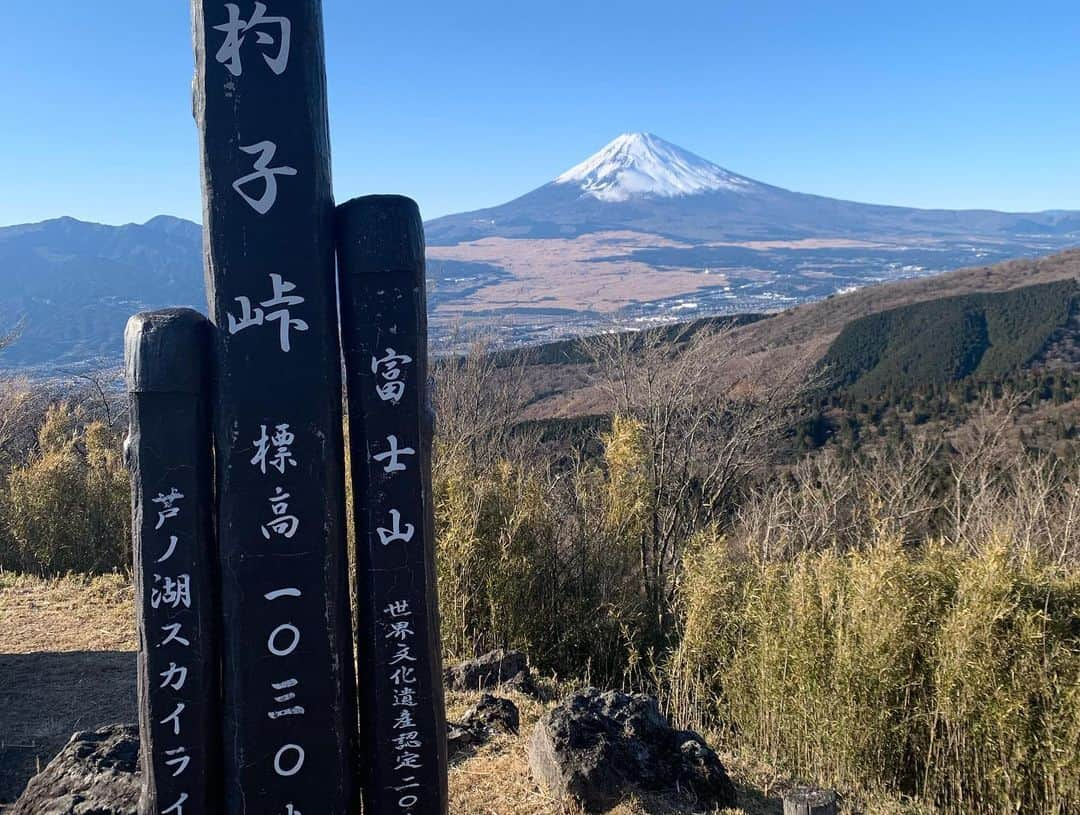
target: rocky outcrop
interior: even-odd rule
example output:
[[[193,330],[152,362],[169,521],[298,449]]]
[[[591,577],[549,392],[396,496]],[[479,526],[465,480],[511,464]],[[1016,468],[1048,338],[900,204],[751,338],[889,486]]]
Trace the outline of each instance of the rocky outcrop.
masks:
[[[9,815],[135,815],[140,792],[141,778],[138,765],[139,743],[137,727],[114,725],[97,730],[75,733],[68,743],[43,771],[30,780],[25,791],[15,804]]]
[[[483,729],[459,723],[447,722],[447,750],[448,760],[452,762],[462,759],[470,755],[478,748],[489,740],[490,734]]]
[[[502,685],[529,695],[535,695],[536,691],[530,672],[526,656],[522,652],[497,649],[477,658],[444,669],[444,682],[447,688],[453,691],[474,691],[491,689]]]
[[[633,790],[681,794],[706,807],[735,805],[735,790],[719,758],[697,734],[672,728],[651,696],[599,691],[591,687],[564,700],[538,722],[528,745],[529,766],[536,781],[562,801],[575,800],[588,811],[603,812],[617,804]]]
[[[520,713],[512,701],[484,693],[480,700],[464,714],[460,723],[448,723],[448,754],[452,760],[466,755],[489,740],[495,732],[517,734],[520,724]]]
[[[479,701],[464,714],[463,721],[473,725],[479,725],[493,732],[500,732],[508,734],[517,734],[520,724],[520,715],[517,707],[511,700],[484,693]]]

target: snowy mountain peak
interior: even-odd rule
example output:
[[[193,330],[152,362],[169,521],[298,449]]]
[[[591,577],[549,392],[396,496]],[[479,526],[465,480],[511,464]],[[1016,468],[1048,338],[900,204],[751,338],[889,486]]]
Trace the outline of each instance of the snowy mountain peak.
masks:
[[[627,133],[618,137],[592,156],[555,179],[555,184],[577,184],[585,194],[604,201],[617,202],[644,197],[674,197],[692,195],[719,190],[746,191],[754,184],[751,180],[730,172],[650,133]]]

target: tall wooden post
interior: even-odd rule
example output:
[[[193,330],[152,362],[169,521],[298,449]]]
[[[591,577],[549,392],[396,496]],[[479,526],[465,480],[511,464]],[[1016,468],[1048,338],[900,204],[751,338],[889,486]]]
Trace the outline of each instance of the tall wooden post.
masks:
[[[341,815],[354,811],[351,755],[355,734],[355,703],[343,509],[344,491],[340,366],[334,280],[333,217],[321,6],[320,0],[193,0],[196,60],[195,111],[201,135],[207,284],[217,340],[213,407],[223,619],[223,716],[226,802],[229,815]]]
[[[132,485],[134,567],[139,644],[138,663],[139,718],[143,781],[139,815],[194,812],[212,815],[222,812],[219,781],[218,647],[216,601],[216,555],[212,543],[212,478],[208,395],[209,322],[188,308],[139,313],[128,322],[125,338],[126,375],[130,401],[130,431],[125,447]]]
[[[426,296],[423,227],[415,202],[398,196],[373,196],[352,200],[338,209],[337,231],[343,343],[346,360],[351,459],[357,532],[358,654],[362,781],[365,811],[382,815],[439,815],[447,810],[446,737],[436,585],[431,478],[432,415],[428,401]]]

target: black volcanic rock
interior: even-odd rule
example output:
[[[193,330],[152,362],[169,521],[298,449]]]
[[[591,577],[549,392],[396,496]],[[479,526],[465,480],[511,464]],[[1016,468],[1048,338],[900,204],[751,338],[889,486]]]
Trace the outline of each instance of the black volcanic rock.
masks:
[[[511,700],[484,693],[476,705],[466,711],[460,722],[448,722],[448,754],[450,759],[457,759],[470,754],[473,750],[489,741],[495,732],[510,734],[517,734],[520,723],[520,715],[517,707]]]
[[[629,695],[590,688],[570,696],[538,722],[528,745],[528,761],[534,778],[560,801],[575,801],[588,811],[597,812],[612,808],[634,789],[688,795],[694,803],[710,807],[734,806],[736,791],[718,757],[696,733],[674,730],[660,712],[655,699],[644,695]]]
[[[529,694],[534,692],[527,657],[522,652],[510,650],[497,649],[481,656],[444,669],[444,683],[448,689],[456,691],[473,691],[493,688],[507,683],[520,692]]]
[[[127,725],[114,725],[94,731],[78,732],[42,772],[30,780],[25,791],[11,809],[10,815],[135,815],[141,784],[138,762],[139,740],[137,727]]]

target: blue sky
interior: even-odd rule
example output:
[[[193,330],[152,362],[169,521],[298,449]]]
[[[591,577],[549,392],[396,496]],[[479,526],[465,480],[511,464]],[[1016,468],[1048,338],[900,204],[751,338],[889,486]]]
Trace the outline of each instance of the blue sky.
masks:
[[[324,0],[336,193],[339,199],[372,192],[400,192],[417,198],[426,217],[501,203],[544,183],[624,131],[646,129],[739,173],[792,189],[877,203],[1023,210],[1080,207],[1080,4],[1072,0],[954,2],[769,2],[593,0],[417,0],[398,3]],[[35,3],[5,2],[0,18],[0,72],[4,115],[0,122],[0,225],[67,215],[109,223],[141,222],[158,213],[200,217],[196,135],[190,113],[191,47],[188,3],[183,0],[55,0]]]

